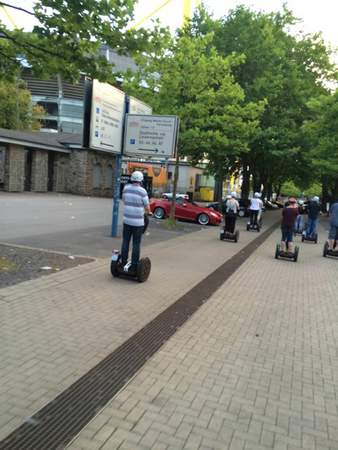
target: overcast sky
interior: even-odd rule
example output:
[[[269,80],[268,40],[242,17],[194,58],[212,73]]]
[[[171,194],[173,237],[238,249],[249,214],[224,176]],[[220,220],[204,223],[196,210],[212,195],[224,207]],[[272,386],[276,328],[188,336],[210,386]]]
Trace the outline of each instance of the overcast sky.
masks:
[[[290,9],[294,12],[295,16],[302,19],[304,21],[297,27],[307,33],[322,31],[326,41],[337,48],[338,44],[337,22],[338,12],[338,0],[288,0],[287,3]],[[217,17],[224,15],[231,9],[241,4],[247,5],[257,10],[267,11],[267,12],[280,10],[285,0],[204,0],[204,3],[211,12]],[[181,25],[183,7],[182,9],[183,0],[172,0],[161,12],[157,14],[163,24],[168,25],[173,29]],[[139,0],[136,10],[136,22],[144,17],[164,1],[162,0]],[[19,27],[25,27],[28,31],[32,26],[32,19],[26,15],[12,11],[12,16]],[[32,0],[8,0],[8,2],[29,9],[35,1]],[[6,20],[2,11],[1,18]]]

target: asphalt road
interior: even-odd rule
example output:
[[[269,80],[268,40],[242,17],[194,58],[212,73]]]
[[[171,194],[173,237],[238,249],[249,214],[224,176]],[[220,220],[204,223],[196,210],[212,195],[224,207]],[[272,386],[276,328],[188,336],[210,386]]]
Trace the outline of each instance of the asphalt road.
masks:
[[[105,257],[110,254],[113,248],[120,248],[121,238],[114,238],[110,237],[111,229],[112,199],[89,197],[53,193],[43,194],[24,192],[26,193],[10,193],[0,192],[0,242],[37,248],[63,252],[74,255],[80,255],[98,257]],[[187,234],[201,229],[201,225],[190,223],[179,223],[177,230],[168,230],[163,221],[157,221],[151,218],[149,228],[143,240],[144,246],[163,240],[167,240],[175,237],[179,234]],[[123,207],[120,207],[119,234],[121,229]]]

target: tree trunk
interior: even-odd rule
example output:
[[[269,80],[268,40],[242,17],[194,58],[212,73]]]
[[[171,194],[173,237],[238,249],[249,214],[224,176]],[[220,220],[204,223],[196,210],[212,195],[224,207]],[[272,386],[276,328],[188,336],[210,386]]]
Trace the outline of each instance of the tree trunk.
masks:
[[[215,179],[215,184],[214,197],[214,201],[217,201],[220,205],[221,206],[222,205],[223,195],[223,185],[224,175],[223,171],[220,171],[216,174]]]
[[[271,200],[273,192],[273,187],[271,182],[269,182],[267,183],[266,196],[268,200]]]
[[[322,196],[322,208],[323,212],[326,212],[326,207],[327,203],[330,203],[330,199],[329,190],[328,181],[327,177],[323,176],[321,180]]]
[[[250,188],[250,169],[248,165],[248,161],[246,157],[243,157],[242,164],[243,165],[242,170],[242,177],[243,177],[241,189],[241,195],[242,199],[247,200],[249,196]]]
[[[334,184],[332,193],[332,197],[331,201],[332,203],[338,200],[338,179],[337,177],[334,181]]]

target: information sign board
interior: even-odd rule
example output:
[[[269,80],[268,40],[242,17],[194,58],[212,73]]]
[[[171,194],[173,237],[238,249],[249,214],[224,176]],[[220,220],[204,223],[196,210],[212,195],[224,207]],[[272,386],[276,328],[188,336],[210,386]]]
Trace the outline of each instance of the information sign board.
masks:
[[[178,120],[176,116],[139,115],[131,114],[127,114],[126,119],[124,150],[124,155],[136,157],[145,157],[168,158],[173,157],[175,153],[176,139],[178,131]]]
[[[129,98],[129,114],[146,115],[151,115],[152,113],[152,109],[150,106],[143,102],[131,96]]]
[[[98,150],[114,153],[121,153],[123,127],[123,123],[125,111],[125,93],[107,83],[102,83],[93,79],[92,90],[91,117],[90,118],[90,130],[89,147]]]

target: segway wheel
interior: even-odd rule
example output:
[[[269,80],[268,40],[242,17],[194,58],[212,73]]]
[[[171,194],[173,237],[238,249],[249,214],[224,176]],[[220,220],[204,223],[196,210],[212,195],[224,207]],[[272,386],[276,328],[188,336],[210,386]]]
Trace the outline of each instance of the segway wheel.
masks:
[[[111,271],[111,273],[113,277],[117,277],[119,276],[118,267],[118,261],[111,261],[111,267],[110,265]]]
[[[237,243],[239,239],[239,234],[240,234],[238,230],[235,232],[234,241],[236,243]]]
[[[277,244],[276,247],[275,255],[275,259],[278,259],[280,254],[280,244]]]
[[[304,239],[304,235],[302,235],[301,241],[304,242],[305,238]]]
[[[220,235],[220,240],[223,241],[224,239],[224,232],[221,232]]]
[[[146,258],[142,258],[139,262],[137,269],[137,280],[141,283],[147,280],[150,274],[151,268],[151,262],[149,258],[147,256]]]
[[[256,228],[257,232],[260,232],[260,226],[258,223]]]
[[[297,245],[295,248],[294,255],[294,259],[293,257],[294,262],[297,262],[298,258],[299,251],[299,247]]]
[[[250,225],[248,223],[246,228],[248,232],[250,229]]]
[[[318,242],[318,234],[315,234],[314,239],[314,243],[317,244]]]
[[[325,242],[323,249],[323,257],[327,257],[329,245],[328,246],[328,242]]]

